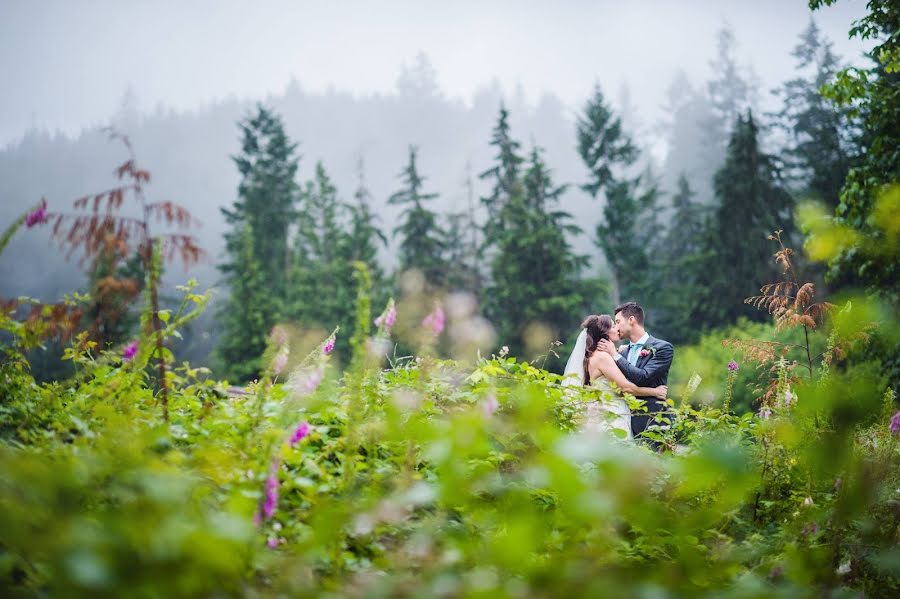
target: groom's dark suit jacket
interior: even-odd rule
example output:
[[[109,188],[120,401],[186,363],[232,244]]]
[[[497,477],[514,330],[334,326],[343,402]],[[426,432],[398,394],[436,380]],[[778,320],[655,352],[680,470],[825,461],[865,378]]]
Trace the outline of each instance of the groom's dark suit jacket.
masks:
[[[627,350],[616,363],[627,379],[636,385],[642,387],[654,387],[667,384],[667,379],[674,355],[674,348],[670,342],[650,336],[643,348],[651,351],[649,355],[638,358],[636,365],[631,365],[627,360]],[[632,429],[635,436],[644,431],[653,417],[653,413],[661,411],[665,408],[665,403],[650,397],[638,397],[646,402],[649,414],[638,414],[632,416]],[[623,345],[623,349],[629,347]]]

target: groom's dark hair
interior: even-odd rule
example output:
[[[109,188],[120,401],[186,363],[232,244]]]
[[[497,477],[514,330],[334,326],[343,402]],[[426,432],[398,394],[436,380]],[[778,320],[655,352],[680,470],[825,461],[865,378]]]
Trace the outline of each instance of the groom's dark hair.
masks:
[[[622,313],[624,318],[634,317],[636,322],[643,327],[644,321],[644,310],[638,303],[631,301],[633,302],[628,302],[621,305],[616,308],[614,314]]]

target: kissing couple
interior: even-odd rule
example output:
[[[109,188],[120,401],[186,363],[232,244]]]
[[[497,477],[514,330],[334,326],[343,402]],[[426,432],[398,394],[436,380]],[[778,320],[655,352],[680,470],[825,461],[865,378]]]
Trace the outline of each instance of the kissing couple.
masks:
[[[608,431],[613,428],[623,432],[626,439],[634,439],[644,432],[657,413],[666,410],[667,379],[675,351],[671,343],[651,336],[644,328],[644,309],[636,302],[628,302],[615,309],[614,318],[607,315],[591,315],[586,318],[564,372],[564,385],[581,385],[599,390],[599,398],[588,402],[585,407],[583,431]],[[622,393],[628,393],[645,402],[647,413],[632,415]],[[615,343],[625,341],[617,350]]]

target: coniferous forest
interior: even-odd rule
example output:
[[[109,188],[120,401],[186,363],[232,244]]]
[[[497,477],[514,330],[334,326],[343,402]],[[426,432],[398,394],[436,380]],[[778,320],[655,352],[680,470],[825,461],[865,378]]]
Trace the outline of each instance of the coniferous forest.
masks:
[[[213,596],[508,597],[580,596],[891,597],[900,593],[900,290],[900,12],[890,0],[871,0],[845,33],[867,49],[864,62],[841,58],[815,21],[835,0],[809,0],[809,24],[797,32],[792,77],[765,91],[737,59],[735,30],[723,25],[703,85],[675,73],[666,107],[667,156],[661,161],[622,102],[598,82],[571,115],[547,99],[534,108],[493,88],[465,107],[442,96],[424,54],[402,72],[396,97],[319,94],[291,85],[281,96],[216,103],[194,114],[135,115],[126,102],[109,126],[85,131],[78,139],[32,131],[0,154],[0,328],[0,586],[3,596],[209,597]],[[651,425],[635,442],[585,425],[586,404],[611,400],[594,386],[571,385],[563,371],[586,315],[609,314],[628,300],[644,305],[647,331],[675,346],[661,412],[612,383],[633,415],[650,414]],[[210,139],[223,151],[206,155]]]

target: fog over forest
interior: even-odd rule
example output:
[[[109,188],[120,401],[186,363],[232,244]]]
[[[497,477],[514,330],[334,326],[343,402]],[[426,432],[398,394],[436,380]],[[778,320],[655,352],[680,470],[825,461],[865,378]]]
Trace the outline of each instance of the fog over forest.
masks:
[[[599,83],[643,153],[634,171],[645,173],[670,194],[679,173],[685,173],[702,202],[712,198],[711,177],[722,161],[722,147],[708,142],[709,82],[715,78],[724,31],[734,34],[730,54],[739,70],[729,74],[744,90],[730,100],[738,112],[750,108],[763,117],[778,106],[770,91],[793,75],[792,49],[811,18],[804,2],[737,3],[641,3],[640,9],[580,1],[575,8],[536,3],[497,3],[483,9],[476,4],[432,5],[393,3],[389,12],[354,3],[342,9],[268,3],[253,15],[219,4],[139,3],[129,21],[118,7],[94,2],[48,6],[14,1],[0,7],[0,66],[7,84],[0,103],[0,219],[8,223],[43,197],[54,211],[67,210],[76,197],[111,187],[113,169],[127,157],[122,145],[110,141],[101,127],[111,126],[130,137],[139,163],[153,174],[149,199],[182,202],[203,223],[197,234],[208,258],[188,273],[173,265],[165,273],[168,289],[194,275],[204,287],[217,284],[225,224],[219,209],[235,201],[239,175],[230,157],[239,152],[238,122],[261,102],[282,117],[291,140],[299,144],[301,182],[312,178],[316,162],[321,160],[344,199],[350,200],[362,177],[385,232],[392,230],[399,210],[385,201],[397,188],[409,145],[417,146],[426,191],[438,193],[437,212],[465,211],[471,198],[483,219],[479,199],[490,187],[477,177],[494,159],[488,141],[502,103],[509,109],[513,135],[522,142],[524,154],[539,145],[557,183],[569,183],[560,207],[573,214],[585,233],[574,241],[577,251],[590,255],[592,273],[603,274],[606,266],[591,238],[603,205],[579,189],[587,175],[575,148],[575,120],[594,85]],[[0,260],[0,296],[30,295],[47,301],[84,286],[85,276],[76,256],[66,261],[45,230],[15,238]],[[846,44],[847,25],[862,9],[862,2],[844,2],[815,18],[845,62],[860,62],[859,46]],[[396,263],[393,242],[380,256],[386,269]],[[764,129],[763,144],[778,146],[779,132]],[[176,26],[167,27],[174,11],[179,13]]]

